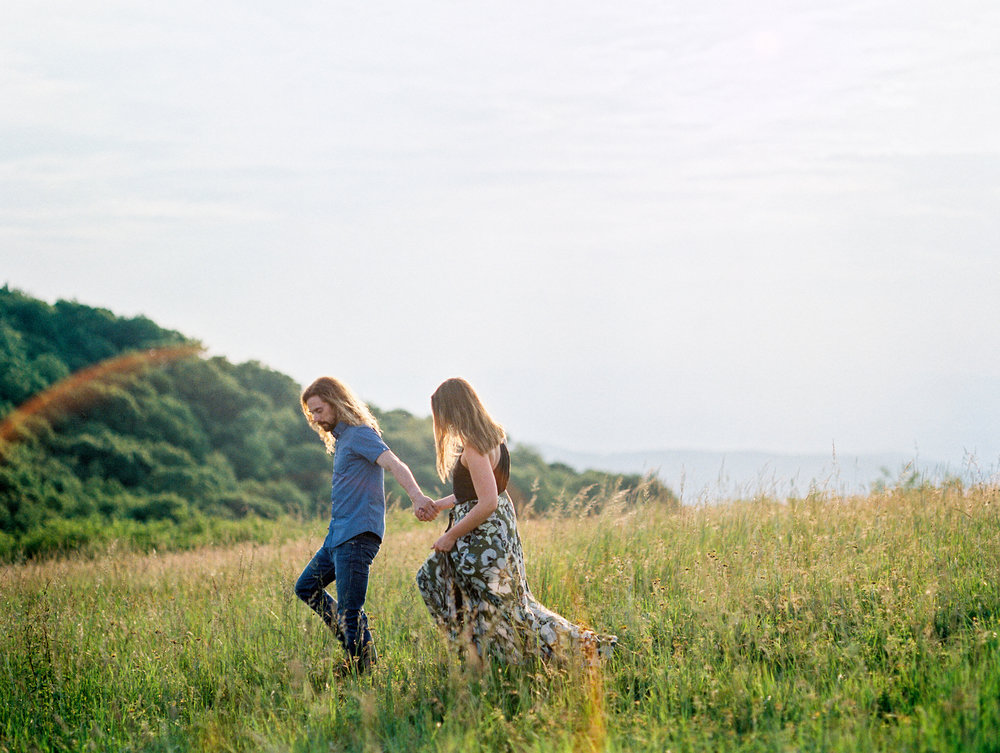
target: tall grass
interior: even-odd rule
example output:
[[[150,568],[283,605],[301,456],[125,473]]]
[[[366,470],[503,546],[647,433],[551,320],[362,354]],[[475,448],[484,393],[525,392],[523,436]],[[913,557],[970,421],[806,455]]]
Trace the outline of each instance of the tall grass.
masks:
[[[680,751],[757,750],[1000,751],[1000,494],[994,485],[896,488],[854,499],[820,495],[781,503],[764,499],[678,510],[651,505],[521,521],[531,585],[539,600],[574,620],[620,635],[620,654],[597,672],[539,665],[477,669],[452,653],[434,629],[412,579],[442,525],[421,525],[397,511],[373,570],[368,606],[383,660],[371,676],[345,680],[334,671],[341,658],[330,632],[292,593],[293,581],[322,538],[322,525],[309,539],[166,554],[120,554],[7,567],[0,574],[0,751],[101,750],[164,751]]]

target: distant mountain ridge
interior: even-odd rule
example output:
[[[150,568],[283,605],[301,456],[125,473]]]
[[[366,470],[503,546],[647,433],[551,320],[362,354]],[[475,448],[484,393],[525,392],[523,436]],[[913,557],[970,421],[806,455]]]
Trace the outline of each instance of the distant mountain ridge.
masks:
[[[768,494],[780,497],[805,494],[812,488],[841,493],[866,492],[879,480],[889,484],[915,471],[931,479],[939,479],[947,475],[960,475],[960,469],[932,459],[917,458],[901,453],[849,454],[785,454],[760,451],[741,451],[653,450],[642,452],[598,453],[578,452],[550,445],[533,444],[548,463],[562,462],[577,470],[594,469],[617,473],[653,473],[686,503]]]

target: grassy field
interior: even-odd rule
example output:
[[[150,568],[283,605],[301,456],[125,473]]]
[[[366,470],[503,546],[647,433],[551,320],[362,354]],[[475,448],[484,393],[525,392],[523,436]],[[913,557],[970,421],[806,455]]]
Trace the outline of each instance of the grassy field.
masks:
[[[355,681],[335,675],[340,652],[318,618],[294,597],[291,584],[322,538],[323,523],[282,544],[252,544],[171,554],[119,554],[6,567],[0,570],[0,751],[736,751],[1000,751],[1000,495],[996,486],[892,489],[857,500],[822,496],[785,503],[761,500],[675,511],[651,506],[521,522],[531,584],[538,599],[566,616],[620,636],[618,657],[597,672],[541,666],[475,670],[451,654],[436,632],[413,584],[413,576],[442,524],[423,525],[395,512],[374,569],[368,604],[383,660],[372,675]]]

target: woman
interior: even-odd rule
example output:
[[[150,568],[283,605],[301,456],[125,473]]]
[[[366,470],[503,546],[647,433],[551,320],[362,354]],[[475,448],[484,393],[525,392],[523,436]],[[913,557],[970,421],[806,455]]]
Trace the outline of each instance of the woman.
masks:
[[[519,663],[532,654],[548,660],[577,655],[590,663],[610,654],[616,642],[616,636],[600,635],[570,622],[536,601],[527,585],[523,553],[512,502],[505,491],[511,465],[503,428],[491,418],[472,386],[456,377],[441,384],[431,398],[438,475],[444,480],[453,475],[453,494],[433,503],[435,510],[452,509],[450,527],[433,545],[434,551],[417,573],[417,586],[433,617],[453,641],[471,641],[480,659],[489,654],[504,662]]]

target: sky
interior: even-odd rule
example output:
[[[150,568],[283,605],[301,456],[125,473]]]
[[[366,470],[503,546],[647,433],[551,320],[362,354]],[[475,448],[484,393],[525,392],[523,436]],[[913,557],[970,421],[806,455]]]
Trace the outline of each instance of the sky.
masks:
[[[324,373],[339,376],[373,405],[429,415],[429,394],[447,376],[467,377],[513,440],[592,452],[688,449],[818,453],[892,452],[993,468],[1000,459],[1000,10],[994,0],[641,1],[463,2],[170,2],[10,0],[0,35],[0,281],[49,302],[66,298],[178,330],[233,361],[257,360],[305,384]]]

